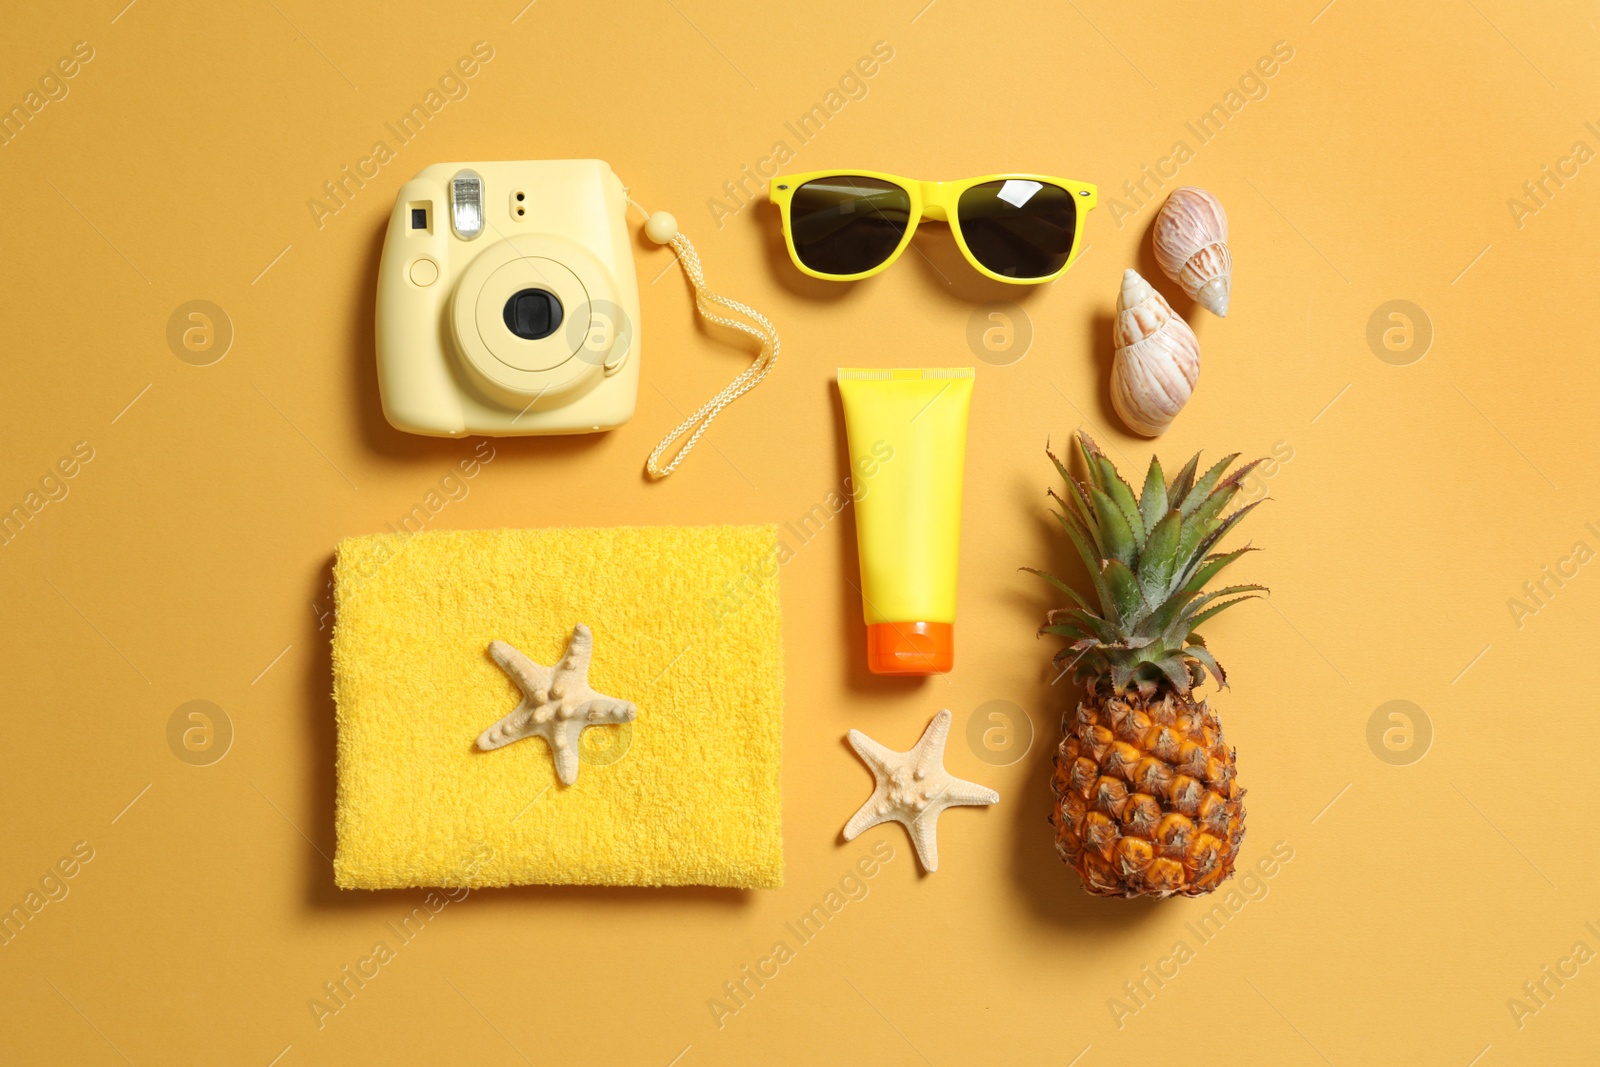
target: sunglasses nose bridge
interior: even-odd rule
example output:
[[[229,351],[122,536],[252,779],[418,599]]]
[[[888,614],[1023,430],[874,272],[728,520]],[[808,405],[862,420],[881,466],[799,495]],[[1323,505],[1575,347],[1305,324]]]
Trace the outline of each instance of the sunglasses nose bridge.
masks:
[[[920,195],[922,202],[922,215],[924,219],[949,222],[949,205],[946,190],[955,183],[938,181],[922,181],[920,185]]]

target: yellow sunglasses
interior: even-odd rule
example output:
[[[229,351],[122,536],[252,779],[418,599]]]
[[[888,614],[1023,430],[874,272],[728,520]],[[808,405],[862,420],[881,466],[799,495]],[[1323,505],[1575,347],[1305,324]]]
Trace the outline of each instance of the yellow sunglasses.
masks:
[[[925,218],[947,222],[963,255],[983,276],[1012,285],[1052,282],[1070,268],[1080,250],[1085,216],[1097,203],[1097,186],[1050,176],[1030,174],[995,174],[955,181],[921,181],[873,171],[827,170],[772,178],[768,198],[780,208],[785,240],[794,263],[804,273],[822,280],[852,281],[873,276],[893,264],[907,247],[919,222]]]

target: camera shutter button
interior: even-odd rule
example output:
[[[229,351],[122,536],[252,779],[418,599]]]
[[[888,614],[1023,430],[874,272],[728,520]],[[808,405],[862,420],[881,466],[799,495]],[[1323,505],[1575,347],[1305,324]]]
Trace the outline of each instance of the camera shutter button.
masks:
[[[603,371],[608,377],[618,372],[626,362],[631,352],[632,346],[631,336],[627,336],[621,339],[621,343],[615,345],[607,360],[602,365]]]
[[[426,287],[431,285],[439,278],[439,270],[437,264],[431,259],[421,258],[412,262],[409,269],[410,280],[419,287]]]

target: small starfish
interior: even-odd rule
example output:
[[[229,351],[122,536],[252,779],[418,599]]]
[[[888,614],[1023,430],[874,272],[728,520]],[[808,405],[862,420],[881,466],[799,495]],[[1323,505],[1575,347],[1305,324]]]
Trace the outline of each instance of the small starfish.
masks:
[[[552,668],[541,666],[504,641],[491,641],[488,654],[509,675],[525,696],[517,708],[483,732],[476,741],[479,748],[486,751],[500,748],[535,734],[545,739],[551,750],[559,780],[566,786],[575,783],[579,766],[579,747],[582,731],[590,726],[633,722],[638,712],[634,704],[599,694],[590,687],[587,676],[593,648],[593,636],[587,625],[576,624],[562,660]]]
[[[876,777],[875,792],[847,824],[842,836],[851,841],[866,829],[886,821],[899,821],[906,826],[925,871],[937,871],[938,857],[936,829],[938,816],[946,807],[956,805],[990,805],[999,802],[999,795],[991,789],[951,776],[943,767],[943,755],[952,716],[947,708],[935,716],[916,745],[908,752],[891,751],[854,728],[848,732],[848,741]]]

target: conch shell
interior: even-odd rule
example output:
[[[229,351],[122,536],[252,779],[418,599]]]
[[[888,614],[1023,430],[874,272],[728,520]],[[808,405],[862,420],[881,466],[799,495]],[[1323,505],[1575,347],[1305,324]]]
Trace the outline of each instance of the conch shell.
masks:
[[[1154,253],[1163,272],[1201,306],[1220,317],[1226,317],[1231,287],[1231,255],[1227,245],[1228,222],[1221,204],[1212,194],[1196,187],[1180,187],[1172,193],[1157,214],[1153,232]]]
[[[1115,349],[1110,393],[1115,410],[1130,429],[1149,438],[1162,434],[1189,399],[1198,380],[1200,355],[1197,338],[1188,325],[1137,272],[1129,268],[1124,275],[1113,328]]]

